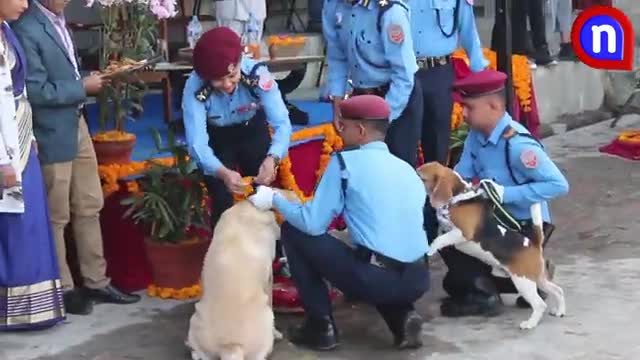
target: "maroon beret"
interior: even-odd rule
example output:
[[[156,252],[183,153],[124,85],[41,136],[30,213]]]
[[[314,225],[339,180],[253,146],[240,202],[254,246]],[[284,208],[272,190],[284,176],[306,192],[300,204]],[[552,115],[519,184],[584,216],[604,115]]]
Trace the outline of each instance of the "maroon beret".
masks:
[[[495,93],[505,88],[505,83],[508,77],[502,72],[489,69],[482,70],[484,71],[472,73],[463,78],[456,80],[453,85],[454,95],[455,100],[459,101],[463,98],[469,98],[478,97]]]
[[[340,103],[340,112],[342,117],[346,119],[357,120],[388,120],[390,113],[390,108],[386,101],[381,97],[374,95],[360,95],[349,98]]]
[[[213,80],[221,78],[231,73],[240,62],[242,51],[241,39],[234,31],[227,27],[216,27],[204,33],[198,40],[193,51],[193,68],[200,78],[207,80]]]

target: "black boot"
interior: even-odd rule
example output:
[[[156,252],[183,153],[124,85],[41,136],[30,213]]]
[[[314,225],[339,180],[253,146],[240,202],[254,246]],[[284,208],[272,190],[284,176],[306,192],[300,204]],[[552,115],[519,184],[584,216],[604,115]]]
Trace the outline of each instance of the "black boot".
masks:
[[[290,332],[289,340],[295,345],[309,348],[318,351],[327,351],[336,348],[339,344],[337,330],[334,321],[329,317],[316,318],[306,317],[302,325]]]
[[[422,341],[421,337],[423,320],[421,316],[414,310],[412,305],[408,307],[389,305],[378,305],[376,308],[385,321],[394,338],[394,345],[399,349],[416,349],[422,347]]]
[[[72,289],[63,293],[63,300],[66,313],[77,315],[88,315],[92,313],[93,309],[93,304],[91,300],[81,291],[77,289]]]
[[[442,303],[440,309],[443,316],[448,317],[479,316],[483,316],[492,317],[501,314],[503,310],[503,302],[493,282],[490,278],[480,277],[474,281],[474,288],[469,291],[466,295],[454,298],[452,297],[445,299]]]
[[[560,47],[560,50],[557,56],[561,61],[571,61],[575,62],[579,61],[575,53],[571,43],[562,43]]]

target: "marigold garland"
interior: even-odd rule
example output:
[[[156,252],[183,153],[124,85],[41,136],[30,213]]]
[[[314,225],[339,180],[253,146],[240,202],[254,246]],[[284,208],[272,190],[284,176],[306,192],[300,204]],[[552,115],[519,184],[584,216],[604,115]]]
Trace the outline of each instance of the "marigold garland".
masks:
[[[124,164],[118,164],[98,165],[98,171],[102,184],[103,195],[106,197],[119,190],[120,186],[118,180],[127,177],[144,173],[149,168],[155,164],[166,166],[173,166],[175,163],[175,159],[171,157],[167,157],[138,162],[132,162]],[[126,182],[127,189],[131,192],[137,192],[138,186],[137,182],[134,180]]]
[[[631,145],[640,145],[640,130],[630,130],[628,131],[624,131],[620,133],[617,139],[619,142],[624,144]]]
[[[117,130],[112,130],[108,131],[102,131],[98,133],[92,137],[93,141],[98,142],[105,142],[110,141],[114,142],[121,141],[128,141],[136,139],[135,134]]]
[[[189,287],[184,288],[180,289],[166,288],[156,287],[158,286],[152,284],[147,287],[147,295],[151,297],[158,297],[162,299],[167,299],[184,300],[196,298],[200,297],[202,293],[202,289],[200,284],[196,284]]]

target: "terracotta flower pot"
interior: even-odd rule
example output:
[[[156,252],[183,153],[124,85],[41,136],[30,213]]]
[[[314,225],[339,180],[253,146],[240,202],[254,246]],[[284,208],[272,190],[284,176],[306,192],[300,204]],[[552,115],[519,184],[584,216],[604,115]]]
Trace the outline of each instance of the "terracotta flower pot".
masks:
[[[145,243],[147,255],[151,268],[153,284],[159,287],[165,288],[180,289],[192,286],[198,283],[201,273],[205,256],[211,241],[198,239],[187,241],[177,244],[157,243],[146,238]]]
[[[131,155],[136,143],[136,138],[124,140],[100,140],[98,141],[94,140],[93,143],[96,154],[98,164],[103,165],[129,163],[131,160]]]

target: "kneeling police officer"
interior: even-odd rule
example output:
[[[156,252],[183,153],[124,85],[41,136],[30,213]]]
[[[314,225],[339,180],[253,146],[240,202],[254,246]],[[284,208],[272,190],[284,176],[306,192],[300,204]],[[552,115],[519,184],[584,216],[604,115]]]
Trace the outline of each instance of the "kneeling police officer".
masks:
[[[414,311],[414,303],[429,289],[429,271],[423,259],[428,250],[427,236],[423,228],[423,209],[426,198],[424,185],[411,165],[391,154],[384,140],[389,124],[390,108],[383,98],[373,95],[360,95],[339,103],[340,117],[334,123],[345,144],[345,149],[333,155],[311,201],[302,204],[288,201],[268,187],[259,187],[257,193],[249,198],[258,208],[266,209],[275,208],[284,218],[281,239],[288,258],[291,274],[302,300],[306,316],[304,324],[293,333],[290,340],[295,344],[319,350],[330,350],[338,345],[338,334],[334,320],[326,280],[342,291],[345,295],[373,305],[383,317],[394,337],[394,343],[399,348],[415,348],[422,345],[420,336],[423,319]],[[333,219],[342,212],[348,228],[353,248],[328,234],[327,229]]]

